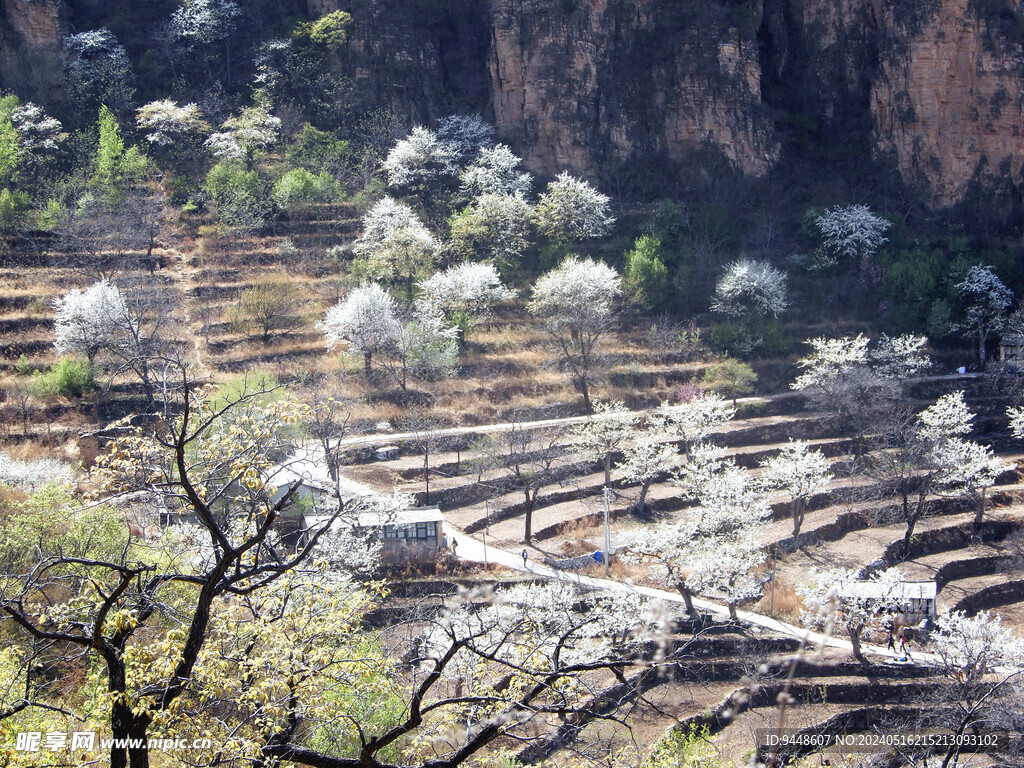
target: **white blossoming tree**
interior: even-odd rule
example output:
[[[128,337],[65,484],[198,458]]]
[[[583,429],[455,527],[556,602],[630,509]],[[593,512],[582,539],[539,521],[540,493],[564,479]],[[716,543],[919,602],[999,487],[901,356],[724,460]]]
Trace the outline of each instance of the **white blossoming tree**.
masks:
[[[957,326],[962,332],[976,339],[979,363],[980,368],[984,368],[987,358],[987,345],[989,337],[993,332],[998,332],[1006,322],[1014,298],[1012,292],[995,273],[993,266],[974,266],[968,272],[963,281],[956,286],[962,306],[962,320]]]
[[[494,128],[478,114],[468,115],[453,114],[438,120],[437,136],[440,142],[446,145],[456,164],[462,166],[472,161],[493,144]]]
[[[491,148],[481,150],[475,161],[461,173],[460,178],[463,194],[470,198],[488,194],[526,196],[530,191],[532,184],[532,177],[530,173],[520,169],[521,159],[513,153],[509,147],[501,143]]]
[[[218,159],[248,161],[258,154],[267,151],[277,143],[281,127],[281,120],[272,114],[264,104],[243,109],[239,114],[224,121],[219,132],[214,133],[206,140],[205,145]]]
[[[643,515],[645,508],[646,498],[651,486],[655,481],[669,473],[675,468],[678,460],[679,452],[673,444],[663,442],[649,432],[644,432],[623,449],[623,458],[616,466],[625,482],[640,485],[640,491],[635,508]]]
[[[209,135],[211,129],[204,119],[198,106],[192,102],[181,106],[168,98],[147,103],[137,111],[137,124],[150,146],[150,151],[159,158],[163,157],[174,168],[185,167],[195,162],[198,152],[205,136]]]
[[[520,264],[522,256],[531,244],[531,228],[533,223],[534,209],[521,194],[485,193],[473,199],[469,205],[450,219],[450,237],[446,247],[457,258],[468,260],[492,259],[505,270],[517,268]]]
[[[439,244],[410,207],[389,197],[384,197],[368,211],[363,220],[363,231],[354,244],[354,252],[364,263],[366,272],[372,277],[382,280],[397,280],[405,284],[407,302],[412,302],[414,280],[416,276],[430,269],[437,260]]]
[[[736,410],[726,399],[714,393],[702,392],[675,405],[664,401],[651,416],[651,429],[681,443],[683,453],[688,457],[693,447],[718,430],[734,417]]]
[[[423,380],[435,380],[454,376],[458,370],[458,327],[445,327],[440,318],[429,315],[421,315],[405,322],[394,341],[387,350],[389,354],[384,363],[393,373],[402,389],[407,389],[408,376]]]
[[[552,339],[582,396],[587,414],[592,411],[589,389],[596,360],[597,341],[613,326],[615,315],[615,301],[620,293],[620,279],[616,270],[602,263],[570,256],[557,268],[541,276],[532,288],[532,298],[528,304],[528,310],[541,319],[544,329]]]
[[[540,197],[536,207],[536,217],[538,226],[543,233],[556,242],[568,243],[601,237],[609,232],[614,220],[609,214],[609,198],[596,190],[588,183],[563,171],[554,181],[549,183],[545,192]]]
[[[352,291],[348,297],[329,309],[325,318],[318,326],[324,333],[328,347],[332,348],[341,341],[347,341],[351,350],[362,353],[364,360],[364,371],[368,376],[372,370],[372,355],[390,348],[395,344],[403,328],[397,317],[394,298],[377,283],[367,283]]]
[[[958,610],[938,617],[931,644],[934,653],[940,658],[942,667],[949,680],[949,685],[937,693],[933,719],[930,725],[948,728],[954,734],[959,735],[973,727],[982,726],[989,732],[1003,728],[1011,730],[1021,711],[1020,681],[1024,673],[1024,640],[1002,625],[1000,616],[983,611],[971,617]],[[941,765],[948,766],[962,764],[958,759],[961,747],[953,741],[942,757]]]
[[[904,576],[898,568],[877,572],[865,580],[858,569],[830,569],[817,572],[812,584],[798,585],[797,590],[805,602],[801,621],[812,627],[825,628],[834,626],[847,634],[851,643],[853,656],[865,666],[870,663],[863,654],[861,643],[864,632],[871,627],[880,627],[900,605]]]
[[[822,240],[820,244],[823,266],[830,266],[841,260],[851,263],[858,261],[862,264],[868,263],[887,240],[885,233],[891,226],[890,222],[872,213],[869,207],[862,205],[851,205],[833,207],[813,220]]]
[[[976,509],[973,524],[976,529],[981,525],[985,514],[988,489],[994,485],[998,476],[1014,466],[997,458],[990,447],[973,441],[959,438],[952,438],[941,442],[936,446],[934,460],[939,469],[937,484],[942,492],[967,498]]]
[[[873,349],[869,348],[869,339],[861,334],[854,337],[831,339],[823,337],[807,340],[813,352],[797,362],[803,371],[791,385],[792,389],[804,392],[815,405],[855,433],[854,453],[859,457],[866,449],[867,438],[873,433],[879,433],[894,417],[892,412],[902,410],[904,381],[928,368],[930,361],[924,350],[927,340],[920,336],[908,335],[890,338],[884,335]]]
[[[749,482],[743,472],[731,461],[722,461],[714,451],[695,451],[696,461],[688,465],[687,491],[698,500],[699,506],[684,520],[657,524],[644,529],[630,540],[627,558],[650,563],[652,576],[680,591],[689,613],[694,614],[693,594],[718,594],[724,596],[734,621],[739,603],[760,595],[761,584],[754,573],[767,557],[757,538],[757,529],[768,519],[770,512],[765,499]]]
[[[129,310],[124,297],[118,288],[105,280],[101,280],[84,290],[76,289],[53,301],[55,331],[56,335],[55,346],[59,354],[77,354],[85,356],[91,365],[100,351],[119,344],[119,336],[125,319],[129,317]]]
[[[466,262],[437,273],[419,284],[418,304],[422,314],[435,315],[459,326],[463,333],[488,316],[492,305],[512,299],[516,293],[503,285],[496,268],[490,264]]]
[[[713,311],[739,318],[776,317],[788,308],[787,289],[787,274],[763,261],[747,259],[741,259],[728,265],[718,282],[711,306]]]
[[[806,441],[791,441],[777,453],[761,463],[762,473],[759,479],[762,486],[767,492],[783,492],[789,497],[794,536],[799,534],[806,512],[807,504],[810,498],[824,491],[833,477],[829,473],[829,462],[819,450],[810,450]]]
[[[573,453],[589,461],[601,461],[604,473],[604,485],[611,488],[612,455],[624,445],[626,441],[635,436],[638,417],[629,411],[622,401],[595,401],[593,413],[588,414],[587,420],[570,428],[569,433],[569,445]]]
[[[428,192],[440,181],[453,180],[457,171],[456,152],[450,144],[440,139],[436,132],[422,126],[416,126],[408,136],[396,143],[382,164],[389,186],[404,190],[414,194],[423,194]]]

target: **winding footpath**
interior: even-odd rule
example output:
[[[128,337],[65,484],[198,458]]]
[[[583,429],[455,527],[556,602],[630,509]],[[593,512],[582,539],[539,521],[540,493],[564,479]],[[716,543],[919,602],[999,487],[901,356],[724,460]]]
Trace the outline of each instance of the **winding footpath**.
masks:
[[[496,563],[515,570],[548,579],[557,579],[596,589],[634,593],[673,603],[682,603],[684,598],[678,593],[559,570],[528,559],[525,564],[521,555],[488,545],[446,523],[442,526],[450,541],[457,541],[456,555],[459,559],[481,563]],[[805,629],[761,614],[737,610],[739,620],[781,635],[797,638],[805,646],[831,647],[853,653],[850,641]],[[696,609],[712,614],[718,619],[729,620],[729,612],[727,607],[709,600],[693,597],[693,603]],[[901,655],[877,645],[862,643],[863,652],[895,660]],[[934,654],[915,651],[910,655],[913,662],[941,666],[941,659]]]

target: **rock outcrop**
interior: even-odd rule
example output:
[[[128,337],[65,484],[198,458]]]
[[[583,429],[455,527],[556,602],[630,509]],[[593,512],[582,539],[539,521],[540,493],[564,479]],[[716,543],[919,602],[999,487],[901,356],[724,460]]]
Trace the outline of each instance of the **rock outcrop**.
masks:
[[[665,174],[695,151],[719,153],[748,175],[762,175],[802,151],[801,142],[833,147],[835,156],[848,164],[873,159],[895,170],[922,199],[941,208],[988,189],[1020,198],[1024,183],[1024,13],[1019,0],[488,0],[294,0],[311,17],[342,7],[354,15],[349,44],[335,62],[371,106],[388,106],[406,121],[425,122],[451,112],[483,112],[535,171],[550,174],[568,168],[610,187],[637,168]],[[70,0],[0,0],[0,86],[59,112],[62,95],[62,40],[67,32]],[[89,24],[104,22],[102,3],[91,0]],[[155,31],[168,6],[157,2],[151,11]],[[137,55],[156,42],[141,42]]]
[[[64,0],[1,0],[0,5],[0,89],[15,92],[25,100],[58,106],[63,100],[63,71],[62,44],[67,31]]]
[[[746,3],[730,9],[715,2],[680,2],[676,0],[605,0],[553,2],[542,0],[499,0],[493,14],[493,43],[489,60],[495,121],[500,132],[525,153],[532,168],[549,172],[564,167],[595,175],[601,166],[678,159],[694,149],[709,146],[719,150],[747,174],[762,175],[778,160],[778,148],[769,114],[761,103],[757,29],[760,19],[757,5]]]

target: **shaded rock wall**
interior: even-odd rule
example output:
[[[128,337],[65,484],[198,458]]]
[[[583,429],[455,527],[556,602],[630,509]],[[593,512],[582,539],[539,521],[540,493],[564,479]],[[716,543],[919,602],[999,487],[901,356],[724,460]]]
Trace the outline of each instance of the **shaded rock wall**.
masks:
[[[751,176],[762,175],[800,150],[800,142],[834,146],[845,159],[874,159],[894,169],[926,201],[941,208],[985,186],[1019,196],[1024,183],[1024,18],[1020,0],[449,0],[303,0],[311,17],[342,7],[354,16],[350,45],[338,61],[371,103],[390,107],[410,121],[427,121],[453,111],[482,111],[536,171],[552,174],[564,168],[606,181],[615,168],[637,163],[663,172],[695,150],[713,149]],[[0,86],[57,110],[63,98],[61,46],[70,14],[105,23],[98,0],[0,0]],[[137,14],[153,13],[153,30],[166,14],[165,2],[138,7]]]

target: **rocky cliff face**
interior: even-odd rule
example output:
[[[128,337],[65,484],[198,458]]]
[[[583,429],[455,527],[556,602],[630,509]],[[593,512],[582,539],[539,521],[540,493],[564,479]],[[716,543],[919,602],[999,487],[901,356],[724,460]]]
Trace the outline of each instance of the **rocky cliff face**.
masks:
[[[675,0],[593,0],[589,2],[547,2],[543,0],[500,0],[493,15],[493,43],[489,60],[495,120],[499,131],[527,151],[531,166],[546,171],[567,167],[594,174],[602,163],[677,158],[705,144],[718,149],[746,173],[761,175],[779,158],[770,118],[760,99],[760,71],[756,36],[759,10],[752,4],[739,4],[740,14],[713,2],[679,2]]]
[[[532,169],[550,174],[566,168],[604,180],[633,165],[663,169],[695,150],[717,150],[750,176],[764,174],[799,150],[800,141],[831,142],[850,157],[872,157],[896,169],[908,185],[937,207],[956,203],[973,189],[996,186],[1016,192],[1023,186],[1024,24],[1019,0],[488,0],[303,0],[313,17],[340,7],[354,14],[351,42],[341,64],[375,103],[387,105],[412,121],[426,121],[451,111],[481,111],[496,122],[501,137],[523,153]],[[85,0],[0,0],[0,85],[48,105],[60,103],[61,41],[66,32],[66,5]]]
[[[61,103],[63,96],[61,89],[63,78],[61,47],[63,39],[67,32],[64,0],[1,0],[0,5],[0,88],[18,93],[23,99],[52,105]]]

